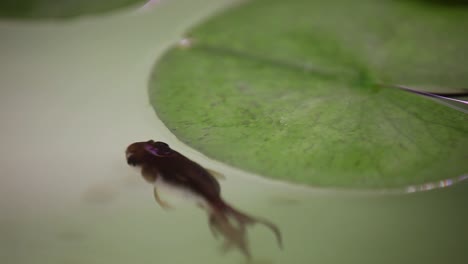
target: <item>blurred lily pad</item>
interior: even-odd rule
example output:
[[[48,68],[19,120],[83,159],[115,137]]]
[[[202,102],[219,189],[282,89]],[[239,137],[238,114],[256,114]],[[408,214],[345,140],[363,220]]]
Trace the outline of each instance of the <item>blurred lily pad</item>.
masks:
[[[277,179],[322,186],[359,187],[394,187],[457,176],[468,172],[468,115],[424,97],[384,86],[391,85],[405,85],[440,92],[462,90],[468,86],[468,69],[465,65],[468,58],[468,36],[465,31],[468,20],[468,9],[458,7],[427,4],[422,1],[388,0],[328,0],[306,1],[260,0],[246,3],[219,15],[194,28],[190,33],[191,44],[184,48],[176,47],[167,52],[155,67],[150,83],[150,99],[158,115],[178,138],[209,156],[238,167]]]
[[[0,3],[0,17],[20,19],[60,18],[66,18],[75,17],[81,15],[100,13],[109,11],[137,4],[147,2],[144,0],[2,0]]]

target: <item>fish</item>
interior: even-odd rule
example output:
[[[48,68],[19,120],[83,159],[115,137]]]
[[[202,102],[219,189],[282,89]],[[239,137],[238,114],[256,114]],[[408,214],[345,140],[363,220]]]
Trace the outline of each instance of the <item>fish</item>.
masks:
[[[149,140],[148,141],[136,142],[129,145],[125,152],[127,164],[138,169],[139,172],[146,181],[154,186],[154,190],[153,194],[156,202],[163,208],[168,209],[173,208],[170,204],[162,198],[158,191],[158,187],[164,186],[169,187],[185,195],[194,201],[197,206],[207,211],[209,228],[215,238],[224,237],[224,242],[222,247],[223,251],[227,251],[233,248],[237,248],[246,258],[250,260],[252,256],[248,245],[247,232],[247,227],[256,224],[261,224],[270,229],[275,236],[279,248],[283,249],[282,235],[279,228],[271,222],[265,219],[249,215],[233,207],[222,198],[221,193],[221,187],[217,179],[223,179],[223,175],[213,170],[207,169],[196,163],[170,147],[167,143],[159,141]]]

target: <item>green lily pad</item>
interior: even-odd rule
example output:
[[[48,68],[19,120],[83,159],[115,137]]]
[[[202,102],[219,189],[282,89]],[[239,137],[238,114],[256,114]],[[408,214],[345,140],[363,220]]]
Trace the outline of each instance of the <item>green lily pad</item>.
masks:
[[[92,14],[105,12],[145,2],[144,0],[19,0],[2,0],[0,3],[0,17],[28,19],[49,18],[68,18],[86,14]]]
[[[468,87],[467,55],[468,35],[464,33],[468,20],[468,9],[429,5],[418,1],[365,0],[351,1],[342,0],[306,1],[261,0],[246,3],[207,21],[191,31],[192,46],[185,48],[173,47],[156,65],[150,84],[150,99],[159,117],[178,138],[209,156],[246,170],[277,179],[322,186],[389,187],[408,185],[462,175],[468,171],[468,115],[421,96],[388,87],[386,85],[405,85],[413,87],[428,87],[442,92]]]

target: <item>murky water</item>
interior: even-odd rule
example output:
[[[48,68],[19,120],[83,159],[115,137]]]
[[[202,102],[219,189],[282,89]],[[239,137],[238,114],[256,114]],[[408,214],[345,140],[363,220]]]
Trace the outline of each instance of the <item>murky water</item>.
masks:
[[[220,243],[211,236],[205,213],[195,207],[183,207],[169,211],[159,208],[153,200],[152,189],[125,164],[124,149],[131,142],[152,138],[168,142],[176,149],[206,166],[222,172],[228,178],[221,182],[225,199],[246,212],[268,218],[280,226],[284,237],[284,250],[279,250],[270,231],[260,226],[250,229],[251,246],[255,263],[468,263],[468,209],[468,183],[462,183],[443,189],[409,194],[310,189],[271,182],[213,161],[179,143],[157,119],[147,99],[146,87],[151,67],[163,50],[180,38],[186,28],[229,2],[219,1],[162,1],[151,10],[121,12],[100,17],[91,17],[74,21],[29,23],[0,21],[0,122],[0,259],[0,263],[207,263],[245,263],[244,257],[237,252],[219,253]]]

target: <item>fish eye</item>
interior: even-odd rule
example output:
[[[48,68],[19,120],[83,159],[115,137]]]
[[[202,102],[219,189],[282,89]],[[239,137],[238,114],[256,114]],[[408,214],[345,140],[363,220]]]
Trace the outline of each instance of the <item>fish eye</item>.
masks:
[[[169,146],[169,145],[163,142],[156,142],[153,144],[146,144],[144,148],[145,148],[145,150],[152,154],[156,156],[162,157],[166,156],[170,156],[173,152],[173,151]]]
[[[166,143],[158,141],[159,142],[155,142],[155,147],[162,149],[169,149],[169,145]]]

